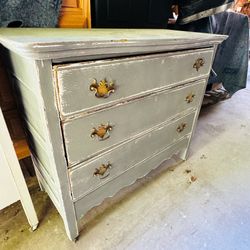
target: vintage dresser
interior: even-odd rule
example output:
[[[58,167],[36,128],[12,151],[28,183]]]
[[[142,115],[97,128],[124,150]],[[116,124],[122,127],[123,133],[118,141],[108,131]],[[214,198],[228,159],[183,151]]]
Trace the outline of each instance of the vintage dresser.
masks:
[[[100,204],[106,197],[110,197],[117,193],[120,189],[133,183],[176,154],[186,160],[187,152],[197,119],[216,48],[227,37],[214,35],[165,30],[124,30],[96,29],[89,30],[71,29],[0,29],[0,40],[7,67],[19,101],[19,107],[25,123],[33,160],[40,185],[49,195],[64,220],[65,228],[70,239],[75,239],[79,233],[79,221],[89,209]]]

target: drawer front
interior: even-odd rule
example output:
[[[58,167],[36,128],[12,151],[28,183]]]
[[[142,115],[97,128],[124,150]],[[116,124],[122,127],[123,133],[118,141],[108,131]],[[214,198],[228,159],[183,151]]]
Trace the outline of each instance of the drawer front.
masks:
[[[195,115],[194,112],[169,124],[163,124],[147,134],[143,136],[120,145],[111,151],[87,163],[74,168],[70,172],[70,177],[72,188],[73,200],[83,196],[101,186],[120,175],[136,164],[155,154],[191,132]],[[185,129],[179,129],[185,125]]]
[[[98,112],[88,116],[79,118],[75,120],[63,124],[63,129],[65,140],[66,150],[69,166],[74,165],[80,162],[96,155],[112,146],[155,126],[188,109],[196,108],[200,102],[203,95],[205,84],[205,80],[197,83],[180,88],[176,88],[170,91],[166,91],[156,95],[152,95],[141,99]],[[111,132],[108,130],[103,137],[97,136],[99,131],[103,132],[103,129],[100,129],[100,124],[106,126],[110,125],[112,128]],[[194,96],[194,99],[191,98],[189,104],[186,98]]]
[[[117,178],[114,179],[100,188],[90,193],[86,196],[79,200],[75,202],[75,208],[77,220],[80,220],[86,213],[90,209],[101,204],[101,203],[105,198],[114,196],[119,190],[133,183],[138,179],[145,176],[152,170],[159,166],[159,165],[173,156],[173,154],[177,154],[187,147],[189,142],[189,138],[186,138],[163,150],[156,155],[151,158],[139,163],[133,168],[123,174]]]
[[[164,88],[174,84],[187,82],[206,77],[209,73],[213,56],[213,49],[203,49],[194,51],[152,55],[148,56],[142,56],[113,60],[106,60],[84,63],[76,63],[67,65],[57,66],[54,69],[56,73],[58,85],[58,90],[59,108],[62,116],[67,116],[93,109],[101,108],[106,105],[110,105],[122,100],[145,94],[145,92],[151,92],[160,88]]]

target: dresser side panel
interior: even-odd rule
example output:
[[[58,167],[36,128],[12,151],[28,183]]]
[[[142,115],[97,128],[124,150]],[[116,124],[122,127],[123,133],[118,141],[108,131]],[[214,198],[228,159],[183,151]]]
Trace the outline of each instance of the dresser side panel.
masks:
[[[35,62],[36,61],[30,58],[24,57],[12,51],[9,51],[4,48],[0,51],[3,55],[4,59],[4,63],[6,66],[8,70],[12,74],[20,81],[24,83],[35,93],[39,94],[38,78]]]
[[[46,159],[46,166],[41,164],[40,168],[46,172],[54,182],[53,188],[59,187],[57,186],[58,181],[56,177],[56,172],[52,161],[53,157],[52,151],[49,149],[53,146],[50,143],[46,120],[44,104],[42,99],[41,92],[39,85],[38,86],[39,80],[38,70],[35,61],[21,56],[17,54],[10,51],[4,51],[5,57],[4,56],[5,61],[11,82],[13,86],[18,103],[19,112],[22,114],[23,122],[26,128],[29,144],[31,151],[41,163],[45,161],[42,159]],[[57,197],[58,199],[61,197]]]
[[[62,137],[61,127],[58,109],[57,107],[55,85],[53,78],[52,65],[50,60],[46,60],[44,61],[36,61],[36,65],[38,70],[39,80],[39,84],[43,101],[45,116],[50,143],[50,149],[53,155],[53,164],[56,169],[56,176],[58,181],[59,189],[61,196],[61,207],[62,215],[67,234],[72,241],[79,235],[77,222],[69,184],[69,179],[66,159],[65,156],[63,136]]]
[[[26,83],[23,82],[19,80],[12,74],[10,74],[11,82],[13,86],[15,91],[16,99],[18,102],[18,107],[19,111],[22,115],[22,119],[28,122],[36,131],[45,143],[48,141],[48,135],[46,130],[46,126],[44,114],[44,110],[42,105],[41,96],[39,96],[39,93],[35,93],[28,88]]]
[[[32,101],[32,100],[27,101],[23,111],[27,110],[27,113],[33,109],[33,105],[38,109],[41,116],[34,118],[35,113],[32,110],[32,120],[29,116],[27,119],[27,124],[34,124],[33,119],[37,119],[36,122],[40,121],[41,125],[45,132],[44,140],[45,146],[44,150],[48,155],[45,157],[51,162],[51,166],[45,166],[52,169],[55,186],[50,184],[50,180],[45,177],[47,176],[40,173],[47,171],[43,165],[39,163],[39,159],[45,158],[38,155],[33,156],[37,159],[36,166],[38,165],[40,172],[38,178],[41,182],[42,186],[48,193],[53,201],[57,201],[56,205],[62,216],[68,236],[73,240],[78,236],[78,228],[73,204],[70,191],[67,170],[67,163],[65,157],[61,132],[60,122],[55,99],[55,94],[53,80],[51,60],[41,61],[36,61],[19,55],[15,52],[4,50],[6,61],[5,60],[9,73],[16,78],[15,84],[22,84],[19,89],[24,95],[24,89],[27,90],[28,96],[33,96],[36,100]],[[41,138],[31,129],[28,130],[33,138]],[[52,196],[51,190],[56,188],[57,190],[53,194],[58,194],[58,197]],[[22,95],[20,99],[22,101]]]

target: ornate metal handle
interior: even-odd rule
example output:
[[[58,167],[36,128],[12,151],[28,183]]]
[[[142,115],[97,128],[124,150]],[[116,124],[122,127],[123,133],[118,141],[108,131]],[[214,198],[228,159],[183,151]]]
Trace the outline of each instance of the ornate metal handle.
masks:
[[[195,63],[194,62],[193,68],[195,68],[197,72],[198,72],[200,68],[204,66],[205,62],[203,58],[198,58]]]
[[[94,91],[97,98],[105,98],[109,97],[110,94],[115,92],[115,87],[113,81],[111,81],[108,83],[106,79],[100,80],[99,84],[95,78],[90,86],[90,91]]]
[[[190,93],[187,97],[186,95],[186,99],[185,99],[187,103],[189,103],[193,102],[195,95],[196,94]]]
[[[109,162],[108,164],[104,165],[106,164],[102,164],[99,168],[96,168],[94,173],[93,176],[99,176],[100,178],[101,179],[106,178],[110,174],[108,170],[111,168],[111,164]]]
[[[180,133],[186,128],[187,124],[186,123],[182,123],[176,128],[178,129],[176,129],[178,133]]]
[[[105,125],[101,124],[97,129],[95,128],[93,128],[93,132],[91,133],[91,137],[94,138],[96,136],[98,136],[98,139],[101,141],[108,139],[110,136],[109,132],[114,128],[110,125],[109,124]]]

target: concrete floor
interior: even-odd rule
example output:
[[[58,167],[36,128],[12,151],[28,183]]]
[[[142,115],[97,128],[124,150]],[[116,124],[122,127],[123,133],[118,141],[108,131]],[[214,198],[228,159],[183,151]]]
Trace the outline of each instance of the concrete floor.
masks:
[[[90,211],[85,218],[85,225],[76,244],[69,241],[65,233],[62,221],[46,194],[39,191],[37,185],[31,184],[32,197],[40,220],[40,227],[34,232],[30,232],[26,219],[19,203],[14,204],[0,212],[0,249],[26,249],[61,249],[129,249],[133,250],[146,249],[197,250],[195,249],[228,250],[233,249],[237,250],[250,249],[250,88],[237,92],[231,99],[209,107],[202,109],[195,135],[190,150],[190,157],[186,162],[175,164],[173,160],[165,164],[145,178],[140,180],[131,187],[121,191],[113,199],[108,199],[100,206]],[[197,178],[193,183],[189,182],[191,175]],[[174,165],[167,169],[168,164]]]

